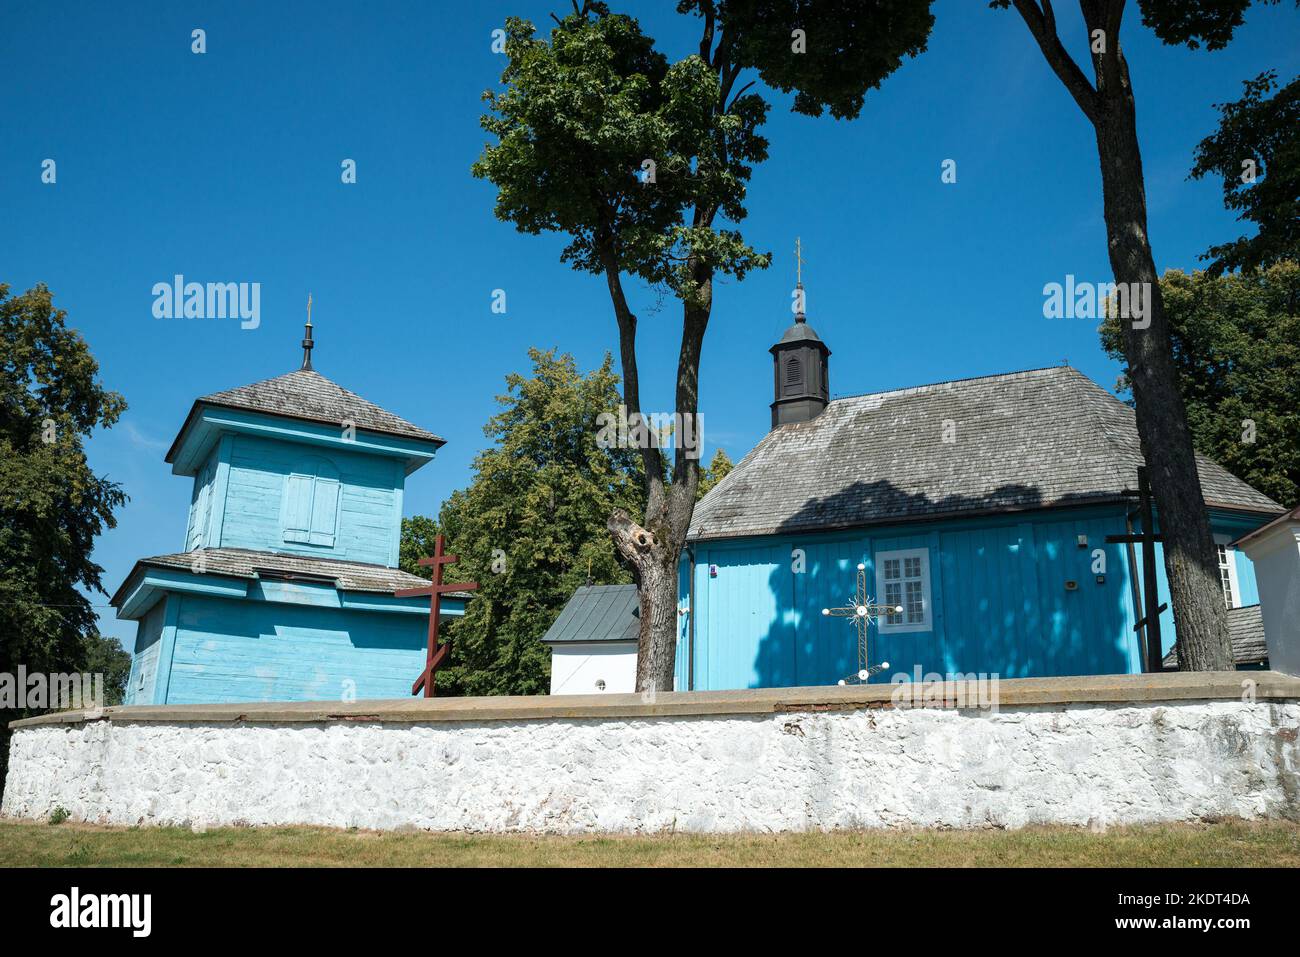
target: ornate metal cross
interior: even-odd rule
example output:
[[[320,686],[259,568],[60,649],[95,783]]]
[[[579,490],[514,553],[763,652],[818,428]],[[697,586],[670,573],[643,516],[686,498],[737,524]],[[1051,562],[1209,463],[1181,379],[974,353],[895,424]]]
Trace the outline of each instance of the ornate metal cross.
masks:
[[[865,683],[874,675],[888,668],[889,664],[886,660],[875,666],[869,665],[868,640],[870,625],[882,615],[901,614],[904,609],[900,606],[877,605],[867,591],[866,564],[858,563],[856,589],[851,605],[835,608],[823,608],[822,615],[849,618],[856,629],[859,667],[857,672],[846,679],[840,679],[838,683],[842,685],[849,683]]]
[[[443,582],[444,566],[458,561],[458,556],[444,554],[444,536],[440,534],[436,537],[434,556],[419,559],[418,565],[433,568],[431,585],[395,591],[394,596],[399,598],[431,595],[431,607],[425,668],[412,686],[411,694],[416,695],[423,688],[425,698],[435,697],[435,671],[446,662],[450,652],[450,641],[439,645],[438,638],[441,596],[449,592],[474,590],[480,586],[477,582],[467,582],[448,584]]]

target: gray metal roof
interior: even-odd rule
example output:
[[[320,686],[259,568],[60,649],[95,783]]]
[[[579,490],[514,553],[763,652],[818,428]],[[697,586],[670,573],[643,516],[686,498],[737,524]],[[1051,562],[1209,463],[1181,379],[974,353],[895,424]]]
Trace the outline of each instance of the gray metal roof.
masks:
[[[639,604],[636,584],[622,585],[599,585],[579,586],[556,620],[541,639],[545,643],[568,642],[637,641],[639,626]]]
[[[785,332],[781,340],[768,351],[774,351],[781,345],[792,342],[803,342],[816,343],[825,346],[823,341],[805,319],[798,318]]]
[[[847,528],[930,517],[984,513],[1119,500],[1124,490],[1137,488],[1136,470],[1142,461],[1133,410],[1072,367],[1061,366],[835,399],[814,420],[775,427],[695,508],[689,538],[701,539]],[[1197,458],[1206,504],[1273,514],[1283,508],[1202,455]]]
[[[258,571],[273,572],[276,579],[286,575],[298,575],[313,579],[329,579],[339,590],[390,594],[400,589],[420,587],[428,584],[428,580],[397,569],[379,565],[234,548],[209,548],[140,559],[110,602],[117,606],[135,572],[143,566],[184,570],[202,574],[251,579],[262,577]],[[452,597],[468,598],[470,593],[452,593]]]
[[[1259,664],[1268,659],[1268,654],[1260,605],[1256,604],[1248,606],[1235,608],[1228,610],[1228,625],[1236,666]],[[1178,665],[1177,644],[1162,661],[1164,667],[1177,669]]]
[[[438,436],[411,423],[338,385],[314,370],[300,370],[237,388],[207,395],[198,399],[197,403],[248,410],[337,425],[345,421],[353,421],[357,428],[373,432],[435,442],[441,445],[445,441]]]

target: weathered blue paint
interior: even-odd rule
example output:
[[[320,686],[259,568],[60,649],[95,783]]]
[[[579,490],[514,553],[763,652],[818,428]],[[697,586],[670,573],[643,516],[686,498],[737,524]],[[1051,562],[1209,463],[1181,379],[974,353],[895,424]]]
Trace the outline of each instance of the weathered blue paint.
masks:
[[[337,427],[285,418],[263,413],[207,406],[201,406],[192,413],[183,430],[172,464],[173,474],[193,476],[202,468],[214,448],[228,435],[249,435],[301,447],[327,448],[396,459],[403,463],[403,474],[408,475],[434,458],[438,444],[426,440],[376,434],[359,429],[352,433],[345,432],[341,424]]]
[[[829,533],[695,542],[694,614],[695,618],[694,688],[702,690],[834,683],[857,670],[856,633],[844,619],[820,615],[822,608],[848,604],[854,590],[857,564],[864,563],[872,595],[876,595],[877,556],[887,551],[922,549],[929,560],[930,627],[922,631],[884,634],[874,625],[870,634],[871,660],[891,662],[889,671],[872,680],[887,681],[896,673],[987,674],[1014,677],[1141,672],[1143,659],[1136,631],[1130,566],[1126,545],[1105,543],[1105,537],[1126,532],[1123,506],[1057,509]],[[1225,535],[1264,523],[1268,516],[1212,514],[1215,531]],[[688,684],[689,622],[683,615],[676,681],[678,689]],[[1236,555],[1243,603],[1256,594],[1248,558]],[[683,560],[683,581],[690,566]]]
[[[200,703],[279,700],[330,700],[407,697],[424,661],[427,617],[336,609],[314,604],[274,604],[266,602],[237,602],[188,595],[177,598],[178,611],[168,699],[174,702]]]
[[[195,476],[186,548],[223,547],[255,549],[396,566],[400,541],[400,512],[405,474],[402,460],[337,449],[320,449],[245,435],[232,435],[215,449]],[[312,501],[304,496],[316,485],[335,487],[335,504],[329,508],[327,534],[309,527],[299,532],[289,526],[305,520],[308,526],[321,515],[310,514]],[[307,481],[306,471],[312,470],[314,481]]]
[[[194,478],[182,550],[196,554],[189,570],[138,565],[116,599],[119,616],[140,622],[126,701],[130,704],[405,697],[423,664],[429,611],[428,598],[398,599],[389,594],[345,591],[330,584],[259,577],[255,580],[207,573],[198,550],[232,548],[397,567],[405,476],[434,457],[437,443],[334,427],[267,414],[200,405],[191,412],[176,445],[173,472]],[[463,614],[464,600],[444,598],[443,616]]]
[[[1268,519],[1253,515],[1218,509],[1210,509],[1211,528],[1217,543],[1230,542],[1265,523]],[[1233,563],[1237,578],[1238,590],[1238,608],[1260,603],[1253,562],[1240,550],[1229,548],[1229,560]],[[1171,650],[1176,639],[1174,618],[1172,608],[1168,606],[1161,616],[1162,651],[1165,655]],[[1163,558],[1163,547],[1157,544],[1157,569],[1159,602],[1166,605],[1170,604],[1168,583]],[[1156,516],[1156,526],[1158,532],[1160,521]]]
[[[155,603],[152,608],[139,622],[134,656],[124,698],[125,704],[154,704],[155,682],[161,648],[161,638],[167,602],[163,600]]]

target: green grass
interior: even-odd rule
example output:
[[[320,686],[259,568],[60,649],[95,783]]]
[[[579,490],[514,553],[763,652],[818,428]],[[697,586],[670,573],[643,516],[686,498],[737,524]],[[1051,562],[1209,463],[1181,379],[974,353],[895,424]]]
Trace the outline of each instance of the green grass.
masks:
[[[1229,821],[1200,825],[1167,825],[1115,828],[1097,834],[1085,829],[1038,826],[1021,830],[942,831],[920,830],[709,836],[677,834],[579,837],[348,831],[306,827],[224,828],[198,833],[179,828],[127,828],[0,821],[0,866],[538,866],[901,866],[905,867],[1038,866],[1128,867],[1159,866],[1300,866],[1300,824],[1281,822],[1253,823]]]

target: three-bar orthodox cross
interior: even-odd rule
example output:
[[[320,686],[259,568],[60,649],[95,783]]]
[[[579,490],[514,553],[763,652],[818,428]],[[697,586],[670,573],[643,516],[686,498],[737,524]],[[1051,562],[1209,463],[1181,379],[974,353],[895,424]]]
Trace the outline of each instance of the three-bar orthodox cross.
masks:
[[[450,641],[439,644],[438,638],[441,596],[446,593],[473,590],[479,587],[478,582],[465,582],[448,584],[443,582],[444,566],[458,561],[458,556],[444,554],[444,536],[440,533],[435,540],[434,556],[419,559],[418,565],[433,568],[432,581],[429,586],[398,590],[393,594],[400,598],[428,595],[432,597],[425,668],[412,686],[411,695],[417,695],[423,687],[423,697],[430,698],[435,696],[435,671],[446,662],[450,652]]]
[[[870,624],[880,617],[902,613],[902,606],[877,605],[867,592],[866,564],[858,563],[856,590],[850,605],[834,608],[823,608],[822,615],[849,618],[856,629],[859,667],[857,672],[846,679],[840,679],[839,684],[843,685],[849,682],[866,683],[870,677],[888,668],[890,664],[886,661],[874,666],[869,664],[868,641]]]

